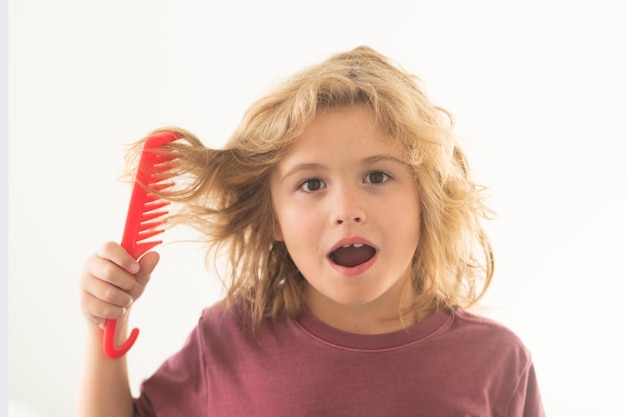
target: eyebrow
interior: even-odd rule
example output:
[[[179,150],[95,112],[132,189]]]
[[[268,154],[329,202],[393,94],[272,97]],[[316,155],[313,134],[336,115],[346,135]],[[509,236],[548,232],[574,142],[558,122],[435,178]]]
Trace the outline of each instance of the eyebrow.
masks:
[[[300,163],[290,168],[281,178],[281,182],[283,182],[289,177],[303,171],[314,171],[323,170],[325,166],[321,164],[313,163]]]
[[[323,170],[326,168],[325,165],[316,163],[301,163],[297,164],[288,170],[286,174],[282,176],[281,181],[285,181],[285,179],[297,173],[304,171],[314,171]],[[371,164],[383,161],[386,161],[402,165],[406,165],[406,163],[400,159],[394,156],[386,154],[380,154],[367,157],[360,160],[360,164],[365,165]]]
[[[406,165],[406,162],[394,156],[387,154],[382,154],[364,158],[360,161],[364,164],[380,162],[381,161],[388,161],[403,165]]]

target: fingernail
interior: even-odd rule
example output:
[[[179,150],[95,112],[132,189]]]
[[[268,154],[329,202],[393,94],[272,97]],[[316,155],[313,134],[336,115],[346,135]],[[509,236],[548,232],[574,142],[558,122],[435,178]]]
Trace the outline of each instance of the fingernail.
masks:
[[[129,272],[133,273],[133,274],[138,272],[140,268],[140,267],[139,263],[135,262],[136,263],[132,263],[129,267]]]

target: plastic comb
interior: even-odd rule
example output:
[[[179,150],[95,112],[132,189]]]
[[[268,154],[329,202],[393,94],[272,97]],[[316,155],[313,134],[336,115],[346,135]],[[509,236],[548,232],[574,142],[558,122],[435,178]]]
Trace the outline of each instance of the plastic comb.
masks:
[[[121,246],[125,249],[136,259],[163,241],[157,240],[150,240],[164,231],[163,227],[165,215],[168,213],[165,209],[169,202],[163,200],[148,192],[145,187],[157,190],[163,190],[173,185],[167,174],[171,167],[170,163],[173,158],[157,151],[159,147],[178,139],[182,136],[173,132],[160,132],[147,138],[142,149],[127,214]],[[114,359],[121,357],[132,347],[139,333],[139,329],[135,328],[131,331],[129,338],[119,347],[115,345],[115,338],[117,323],[117,319],[108,319],[105,323],[103,342],[103,351],[109,358]]]

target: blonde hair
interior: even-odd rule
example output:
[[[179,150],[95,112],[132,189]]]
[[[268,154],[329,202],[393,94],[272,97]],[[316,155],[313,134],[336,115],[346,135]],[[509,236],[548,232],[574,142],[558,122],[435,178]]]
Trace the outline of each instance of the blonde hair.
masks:
[[[274,317],[283,312],[296,316],[301,310],[304,281],[283,243],[273,240],[274,218],[268,176],[289,147],[321,110],[356,105],[367,106],[379,126],[402,146],[406,163],[413,168],[421,204],[421,234],[413,263],[412,285],[417,295],[412,307],[417,311],[437,305],[449,309],[469,307],[481,298],[491,281],[494,260],[490,244],[480,222],[491,214],[484,203],[480,187],[471,180],[467,162],[453,131],[454,122],[450,114],[430,102],[418,78],[408,73],[387,58],[368,47],[360,47],[338,54],[287,79],[277,88],[254,103],[245,114],[239,126],[223,149],[208,149],[192,133],[176,128],[159,129],[150,134],[165,130],[178,132],[183,138],[167,147],[175,162],[176,188],[164,191],[152,190],[157,194],[180,205],[180,209],[171,219],[173,224],[182,223],[191,225],[201,232],[209,245],[209,254],[225,253],[229,262],[226,302],[242,303],[252,315],[255,324],[267,316]]]

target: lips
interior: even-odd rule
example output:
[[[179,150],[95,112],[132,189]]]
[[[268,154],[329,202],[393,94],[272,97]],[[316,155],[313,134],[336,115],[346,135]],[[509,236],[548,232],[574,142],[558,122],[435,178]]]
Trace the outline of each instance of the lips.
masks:
[[[357,273],[363,272],[368,269],[374,262],[378,251],[374,245],[366,239],[356,236],[343,238],[335,244],[329,252],[328,257],[333,267],[342,273],[350,275]]]

